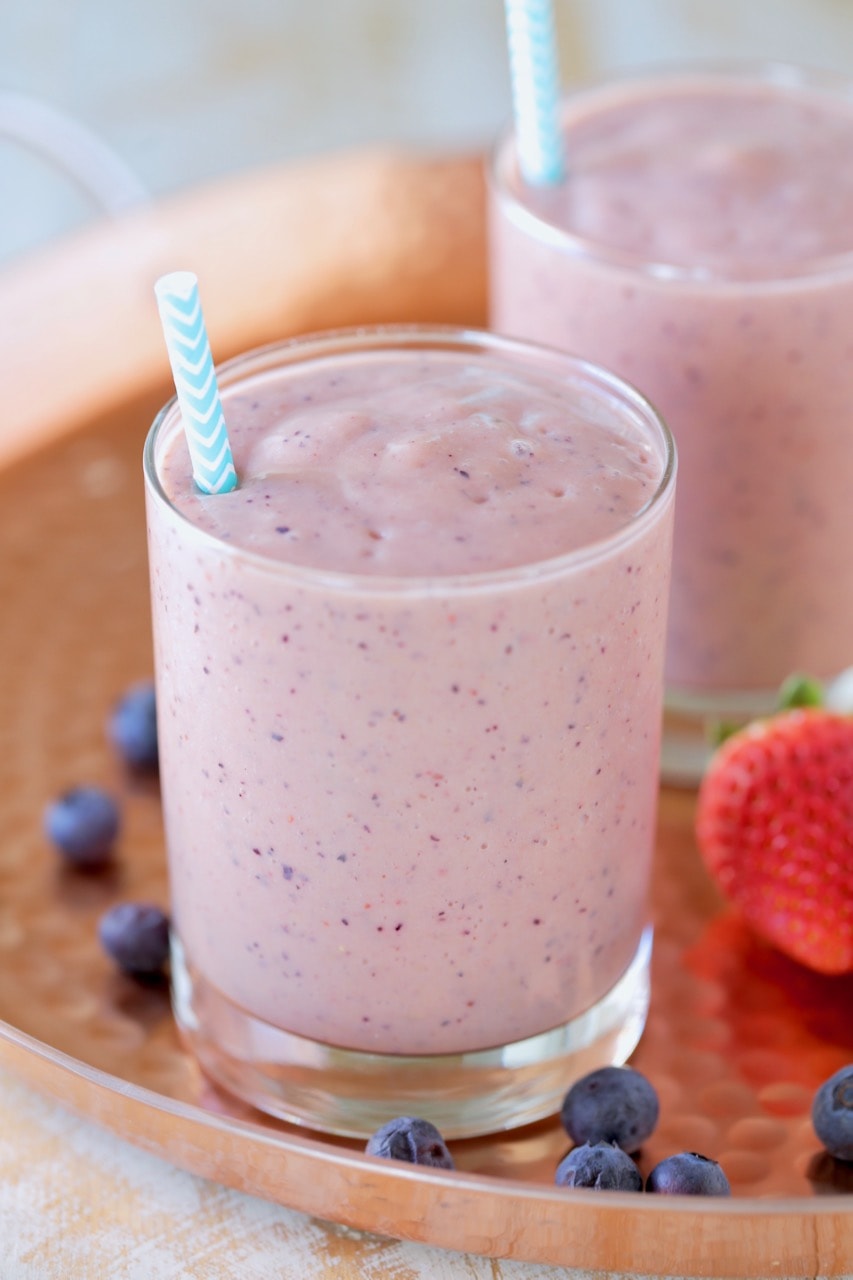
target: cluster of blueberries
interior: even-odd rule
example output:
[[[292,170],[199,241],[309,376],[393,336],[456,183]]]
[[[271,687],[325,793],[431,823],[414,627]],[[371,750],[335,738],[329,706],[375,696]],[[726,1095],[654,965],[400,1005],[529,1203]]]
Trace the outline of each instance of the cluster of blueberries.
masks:
[[[45,832],[59,854],[71,865],[83,870],[97,870],[106,866],[112,858],[121,828],[121,815],[116,799],[102,787],[83,785],[67,790],[48,805],[44,815]],[[98,934],[103,949],[121,969],[135,977],[157,976],[164,972],[169,952],[169,918],[160,907],[149,903],[121,902],[108,909],[99,921]],[[115,704],[108,720],[107,731],[111,743],[128,768],[137,773],[152,774],[158,770],[158,747],[154,683],[147,681],[132,685]]]
[[[731,1195],[729,1181],[718,1162],[697,1152],[681,1152],[664,1158],[651,1170],[645,1184],[633,1157],[655,1129],[660,1111],[656,1090],[640,1072],[628,1067],[607,1066],[588,1073],[569,1088],[561,1107],[561,1122],[574,1145],[556,1169],[555,1181],[558,1186],[677,1195]],[[397,1117],[379,1128],[367,1142],[366,1153],[444,1169],[454,1169],[454,1161],[440,1132],[432,1123],[416,1117]],[[819,1087],[813,1102],[812,1119],[817,1136],[834,1158],[853,1162],[853,1063],[835,1073]]]

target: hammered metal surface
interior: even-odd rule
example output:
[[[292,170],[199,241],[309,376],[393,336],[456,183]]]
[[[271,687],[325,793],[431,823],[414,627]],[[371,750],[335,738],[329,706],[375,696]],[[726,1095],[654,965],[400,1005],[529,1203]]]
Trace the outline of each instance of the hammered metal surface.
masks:
[[[160,1096],[220,1114],[225,1123],[249,1119],[270,1133],[300,1135],[233,1103],[203,1082],[177,1041],[164,987],[139,985],[115,973],[96,945],[96,919],[116,898],[142,898],[168,904],[157,784],[131,779],[108,749],[104,728],[108,708],[127,684],[151,672],[140,454],[143,434],[163,395],[152,396],[17,464],[0,477],[0,831],[0,1020],[58,1052]],[[693,795],[669,790],[662,797],[655,899],[656,936],[651,1014],[634,1063],[654,1080],[661,1097],[661,1125],[640,1156],[643,1171],[674,1150],[697,1149],[722,1161],[737,1198],[749,1198],[756,1208],[781,1196],[828,1207],[815,1197],[833,1197],[836,1268],[826,1273],[841,1276],[847,1247],[853,1273],[853,1169],[822,1156],[809,1119],[812,1093],[823,1079],[853,1057],[853,979],[819,979],[762,946],[725,910],[699,864],[692,836]],[[82,782],[105,784],[120,797],[125,824],[115,865],[107,874],[80,874],[62,868],[41,833],[44,804],[66,786]],[[553,1190],[553,1169],[568,1145],[556,1121],[517,1133],[455,1144],[461,1170]],[[169,1136],[145,1137],[110,1104],[97,1118],[170,1155]],[[324,1156],[358,1148],[341,1140],[313,1144]],[[343,1207],[318,1195],[323,1216],[348,1220]],[[226,1180],[229,1172],[212,1154],[201,1170]],[[478,1251],[477,1222],[456,1246]],[[248,1169],[233,1181],[252,1190],[254,1174]],[[671,1232],[690,1232],[690,1218],[681,1214]],[[176,1163],[188,1157],[175,1145]]]

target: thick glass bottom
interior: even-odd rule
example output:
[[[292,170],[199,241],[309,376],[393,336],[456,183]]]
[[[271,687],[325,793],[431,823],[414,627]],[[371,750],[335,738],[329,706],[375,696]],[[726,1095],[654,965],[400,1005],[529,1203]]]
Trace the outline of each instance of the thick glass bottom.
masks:
[[[668,785],[694,787],[700,782],[714,749],[716,732],[721,724],[739,726],[759,716],[770,714],[776,705],[779,692],[777,688],[762,691],[697,694],[689,694],[679,690],[668,689],[665,697],[661,762],[661,780]]]
[[[173,1006],[181,1034],[203,1070],[221,1087],[270,1115],[328,1133],[366,1138],[386,1121],[400,1115],[417,1115],[434,1123],[446,1138],[474,1136],[519,1127],[557,1112],[572,1081],[600,1065],[624,1063],[638,1042],[647,1016],[652,932],[648,927],[625,974],[597,1004],[563,1026],[509,1045],[453,1055],[414,1056],[386,1055],[347,1050],[305,1039],[262,1021],[229,1000],[194,970],[177,937],[172,940]]]

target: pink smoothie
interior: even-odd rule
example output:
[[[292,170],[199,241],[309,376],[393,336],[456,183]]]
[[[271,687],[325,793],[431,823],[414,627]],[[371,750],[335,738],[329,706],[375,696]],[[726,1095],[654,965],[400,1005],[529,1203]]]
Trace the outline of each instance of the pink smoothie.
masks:
[[[821,92],[788,71],[773,82],[748,74],[676,73],[601,86],[573,95],[564,106],[568,180],[557,189],[522,190],[509,146],[497,156],[492,201],[492,322],[497,330],[553,343],[607,365],[639,387],[663,413],[679,444],[680,472],[666,680],[671,698],[715,705],[763,695],[796,669],[829,678],[850,663],[853,652],[853,144],[853,99],[849,85]]]
[[[462,352],[428,344],[326,355],[322,342],[296,361],[292,349],[224,371],[221,393],[241,485],[230,494],[206,498],[193,489],[180,423],[173,412],[156,441],[156,467],[167,499],[148,488],[163,793],[174,919],[191,968],[236,1005],[267,1023],[324,1043],[389,1053],[446,1053],[512,1042],[564,1023],[612,988],[633,958],[644,927],[655,820],[663,650],[670,554],[672,478],[664,433],[641,399],[622,401],[608,379],[581,384],[557,355],[526,358],[470,341]]]

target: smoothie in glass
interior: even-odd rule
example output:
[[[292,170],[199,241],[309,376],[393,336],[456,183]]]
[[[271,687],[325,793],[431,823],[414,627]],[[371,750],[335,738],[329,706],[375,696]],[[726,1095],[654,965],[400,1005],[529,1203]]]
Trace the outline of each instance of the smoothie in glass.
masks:
[[[563,110],[567,180],[555,188],[525,189],[518,178],[511,137],[497,151],[492,173],[491,216],[492,324],[500,331],[551,343],[611,367],[639,387],[665,416],[679,444],[680,474],[666,676],[670,728],[682,726],[666,747],[673,775],[701,768],[703,754],[679,754],[701,740],[702,721],[766,710],[783,678],[798,669],[828,679],[848,665],[853,651],[853,568],[850,494],[853,490],[853,93],[848,83],[780,67],[734,67],[640,75],[584,89],[566,98]]]
[[[414,1110],[454,1134],[504,1127],[556,1109],[573,1071],[627,1056],[640,1034],[648,995],[648,887],[654,839],[674,473],[669,433],[643,399],[613,376],[563,355],[479,334],[403,329],[320,336],[250,354],[222,368],[220,387],[240,485],[231,493],[205,497],[194,488],[178,410],[167,407],[148,441],[146,464],[162,786],[172,894],[176,1013],[186,1036],[211,1075],[267,1111],[340,1132],[369,1132],[391,1116]]]

